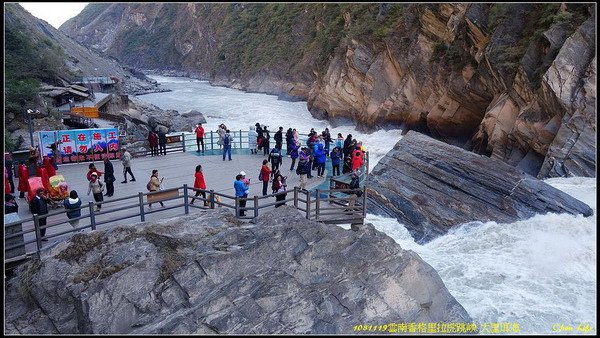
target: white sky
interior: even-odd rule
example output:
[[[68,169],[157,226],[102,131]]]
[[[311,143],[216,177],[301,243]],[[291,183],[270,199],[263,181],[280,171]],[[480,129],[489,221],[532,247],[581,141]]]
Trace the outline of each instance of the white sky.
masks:
[[[80,13],[81,11],[88,3],[80,3],[76,2],[68,3],[60,3],[58,2],[54,3],[50,2],[46,3],[41,3],[30,2],[26,3],[19,3],[23,8],[36,17],[45,21],[54,27],[58,29],[61,24]]]

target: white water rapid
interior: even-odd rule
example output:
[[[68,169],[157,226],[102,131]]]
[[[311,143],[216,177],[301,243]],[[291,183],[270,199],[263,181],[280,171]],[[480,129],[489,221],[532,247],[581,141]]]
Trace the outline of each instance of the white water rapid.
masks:
[[[518,334],[596,334],[596,217],[548,214],[508,224],[499,224],[494,222],[466,224],[425,245],[419,245],[414,242],[405,228],[394,219],[368,215],[366,220],[398,242],[403,249],[413,250],[437,270],[449,291],[468,312],[481,331],[484,324],[509,323],[512,327],[518,323]],[[352,125],[333,128],[325,121],[316,120],[309,113],[305,102],[289,102],[277,100],[276,96],[244,92],[223,87],[212,87],[205,81],[183,78],[152,76],[164,87],[173,91],[143,95],[138,98],[164,109],[174,109],[182,113],[194,109],[203,113],[207,120],[206,130],[216,130],[218,124],[224,123],[232,130],[247,130],[257,122],[268,125],[270,131],[275,132],[279,126],[295,128],[306,135],[312,127],[318,132],[329,126],[333,138],[339,131],[345,136],[349,133],[365,144],[370,154],[370,169],[401,139],[401,130],[379,131],[371,134],[359,133]],[[545,182],[585,202],[596,211],[596,178],[554,178]]]

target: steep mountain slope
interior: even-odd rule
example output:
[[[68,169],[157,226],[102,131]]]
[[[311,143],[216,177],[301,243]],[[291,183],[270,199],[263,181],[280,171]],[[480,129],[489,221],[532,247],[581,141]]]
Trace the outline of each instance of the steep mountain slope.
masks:
[[[337,118],[353,118],[362,129],[370,130],[395,124],[426,133],[440,140],[502,160],[538,177],[595,175],[596,127],[595,4],[442,4],[222,4],[178,3],[112,4],[91,4],[77,17],[64,24],[60,29],[77,40],[117,58],[131,67],[170,72],[207,79],[216,84],[306,100],[313,115],[335,122]]]
[[[9,78],[32,78],[45,83],[56,85],[62,85],[66,82],[80,80],[82,76],[113,76],[121,80],[125,91],[134,91],[149,85],[148,79],[138,78],[114,59],[104,55],[100,55],[95,51],[78,43],[42,20],[37,19],[19,5],[13,3],[5,5],[4,17],[5,21],[5,33],[9,42],[5,46],[6,59],[5,64]]]

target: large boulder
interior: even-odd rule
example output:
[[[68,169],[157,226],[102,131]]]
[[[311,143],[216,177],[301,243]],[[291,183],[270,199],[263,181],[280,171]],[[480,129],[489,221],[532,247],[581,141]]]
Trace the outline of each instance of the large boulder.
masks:
[[[451,227],[469,222],[480,221],[512,222],[548,212],[582,214],[587,217],[593,214],[592,209],[582,202],[510,165],[496,159],[472,153],[410,130],[375,167],[368,179],[368,212],[395,217],[406,226],[417,242],[424,243],[448,232]]]
[[[469,323],[473,320],[445,287],[437,272],[414,252],[404,250],[390,237],[368,224],[355,231],[306,220],[293,206],[283,206],[261,216],[249,224],[237,220],[229,210],[221,209],[161,221],[155,224],[130,225],[76,234],[68,240],[43,251],[40,258],[22,266],[6,287],[5,333],[14,334],[212,334],[216,333],[233,334],[351,334],[356,325],[379,325],[391,323]]]
[[[200,112],[196,110],[191,110],[187,112],[186,112],[180,115],[186,118],[196,119],[197,123],[205,123],[207,122],[203,114],[203,113]]]

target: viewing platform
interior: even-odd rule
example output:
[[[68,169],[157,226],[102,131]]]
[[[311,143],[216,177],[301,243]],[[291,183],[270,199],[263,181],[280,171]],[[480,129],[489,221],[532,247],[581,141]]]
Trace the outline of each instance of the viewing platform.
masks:
[[[76,231],[87,231],[106,228],[117,225],[124,226],[143,221],[151,221],[197,213],[216,208],[228,208],[239,218],[245,221],[250,220],[266,210],[274,208],[277,201],[269,183],[266,196],[262,195],[263,182],[258,179],[262,161],[269,157],[261,151],[257,154],[251,154],[249,149],[239,145],[232,149],[232,160],[223,160],[222,151],[214,141],[212,150],[208,143],[204,154],[196,152],[195,135],[191,146],[188,136],[183,135],[184,142],[169,143],[167,156],[151,156],[147,153],[131,150],[134,155],[131,166],[136,181],[131,181],[128,173],[127,183],[121,183],[124,179],[122,162],[118,159],[111,160],[115,172],[114,195],[110,197],[104,196],[100,212],[96,212],[96,205],[92,194],[87,195],[88,183],[86,176],[90,162],[63,164],[58,166],[57,175],[63,175],[70,190],[76,190],[82,202],[80,222],[76,230],[70,225],[61,201],[56,201],[61,207],[49,208],[46,229],[46,241],[42,241],[36,221],[39,216],[34,216],[30,213],[26,198],[18,199],[18,192],[14,193],[19,206],[18,221],[5,218],[5,230],[10,227],[11,231],[5,231],[5,264],[9,267],[37,253],[40,249],[49,247],[69,237]],[[280,171],[286,178],[287,190],[284,202],[288,205],[293,205],[309,219],[336,224],[361,224],[366,216],[366,190],[361,183],[362,196],[358,198],[344,190],[344,182],[349,182],[348,175],[337,176],[335,181],[330,179],[331,165],[328,157],[325,178],[317,178],[315,169],[312,178],[307,180],[306,190],[299,189],[299,176],[295,171],[299,161],[295,163],[294,170],[290,172],[291,158],[284,155]],[[235,198],[234,187],[235,176],[243,170],[250,182],[246,207],[246,217],[239,217],[241,199]],[[207,206],[203,204],[202,195],[198,196],[194,204],[189,204],[198,189],[193,189],[195,166],[202,165],[206,186]],[[150,194],[145,187],[154,169],[158,170],[159,177],[164,178],[162,191]],[[95,167],[104,173],[104,163],[96,160]],[[366,178],[367,168],[363,165],[362,176]],[[14,177],[15,186],[18,186],[18,177]],[[329,189],[334,185],[338,186],[336,190]],[[164,208],[160,206],[159,199],[164,203]],[[104,174],[100,178],[104,184]]]

